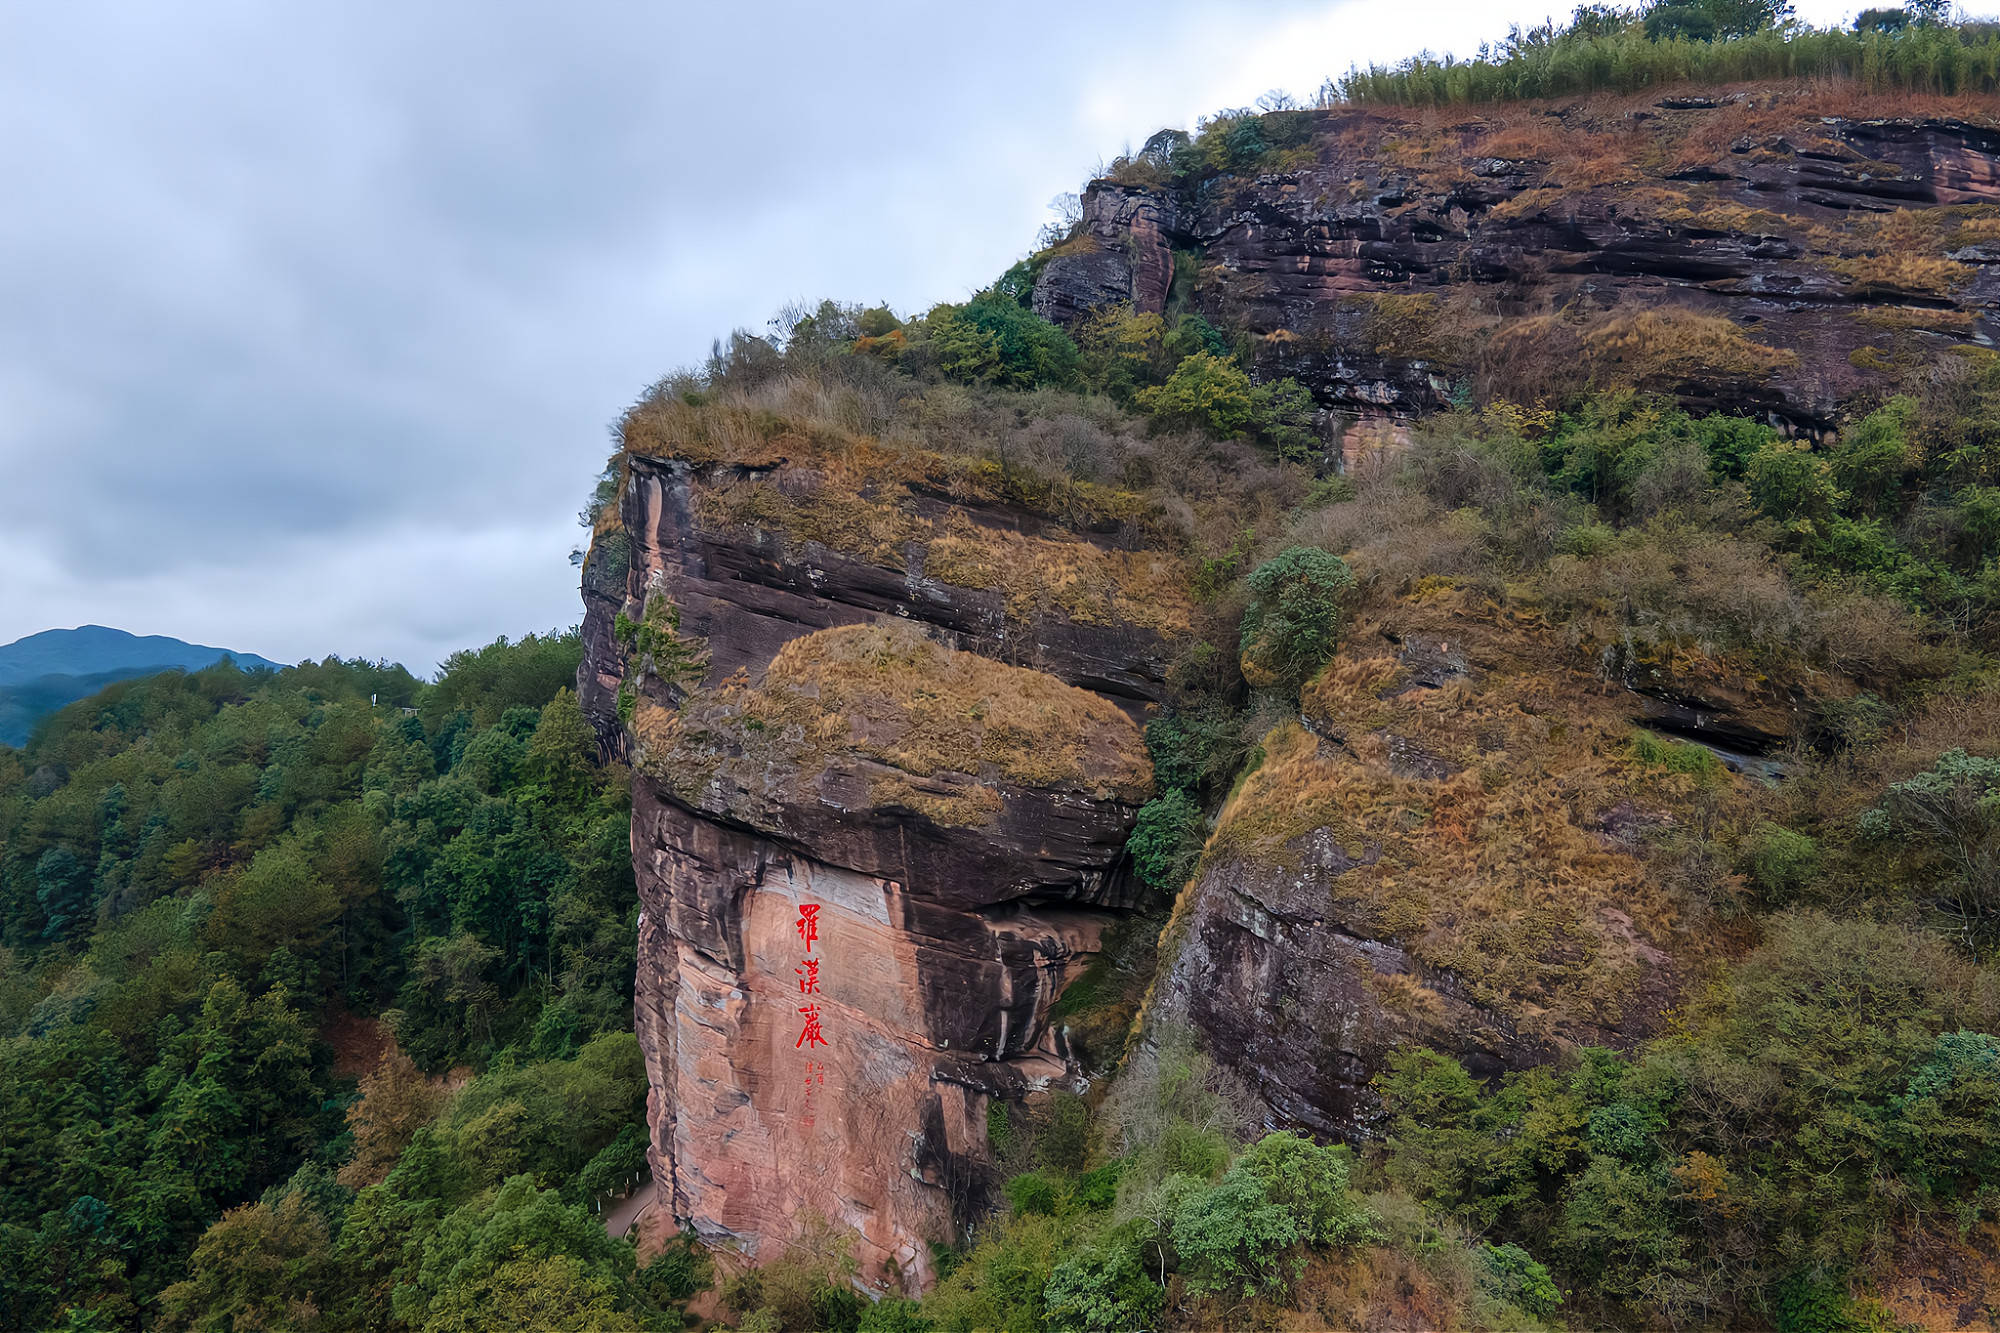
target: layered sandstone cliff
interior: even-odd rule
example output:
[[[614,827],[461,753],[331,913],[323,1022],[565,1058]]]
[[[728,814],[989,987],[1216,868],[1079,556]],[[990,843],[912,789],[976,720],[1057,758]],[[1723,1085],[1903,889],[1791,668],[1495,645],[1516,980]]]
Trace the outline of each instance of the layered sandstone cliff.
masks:
[[[1966,341],[1989,342],[2000,289],[2000,130],[1949,115],[1850,114],[1851,95],[1769,91],[1428,112],[1369,107],[1293,112],[1300,165],[1276,175],[1208,178],[1197,188],[1150,182],[1144,161],[1085,193],[1083,233],[1042,265],[1034,303],[1048,317],[1071,325],[1109,303],[1158,314],[1172,301],[1253,336],[1262,374],[1296,376],[1345,421],[1391,421],[1440,409],[1471,384],[1528,402],[1551,386],[1570,392],[1594,375],[1677,394],[1694,406],[1752,413],[1816,434],[1829,426],[1842,399],[1887,380],[1898,366]]]
[[[852,487],[828,480],[853,458],[784,434],[719,458],[690,438],[629,458],[616,541],[600,541],[586,568],[585,701],[609,749],[629,754],[634,767],[633,849],[642,902],[636,1021],[649,1068],[654,1173],[673,1212],[705,1238],[768,1259],[819,1214],[859,1236],[863,1280],[873,1287],[929,1284],[932,1244],[949,1242],[986,1207],[987,1104],[1076,1076],[1050,1008],[1137,892],[1123,864],[1123,841],[1152,781],[1135,713],[1159,693],[1168,638],[1187,611],[1173,562],[1105,540],[1088,541],[962,477],[956,497],[930,473],[942,459],[868,457],[873,481]],[[796,928],[802,905],[817,906],[814,987],[803,995],[805,949]],[[814,1004],[827,1046],[803,1045],[803,1004]]]

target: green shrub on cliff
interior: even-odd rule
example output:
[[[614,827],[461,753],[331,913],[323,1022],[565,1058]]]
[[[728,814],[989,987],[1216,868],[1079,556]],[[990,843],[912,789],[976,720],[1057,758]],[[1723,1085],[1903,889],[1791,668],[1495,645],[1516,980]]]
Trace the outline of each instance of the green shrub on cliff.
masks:
[[[1173,789],[1147,802],[1139,811],[1127,845],[1139,877],[1152,888],[1168,893],[1176,892],[1186,880],[1200,852],[1205,836],[1205,821],[1200,806],[1182,789]]]
[[[1165,425],[1207,429],[1226,436],[1250,434],[1258,416],[1249,375],[1231,361],[1207,352],[1197,352],[1180,361],[1163,385],[1139,392],[1136,404]]]
[[[2000,1041],[1962,1023],[1991,1028],[2000,1017],[1990,983],[1938,938],[1899,927],[1800,916],[1776,919],[1767,942],[1687,1018],[1686,1029],[1631,1058],[1592,1051],[1568,1068],[1524,1070],[1488,1089],[1447,1056],[1413,1051],[1378,1080],[1389,1121],[1379,1156],[1390,1174],[1420,1199],[1543,1255],[1595,1305],[1583,1317],[1685,1312],[1756,1303],[1799,1264],[1838,1274],[1870,1260],[1881,1228],[1909,1226],[1941,1208],[1965,1222],[2000,1216],[2000,1201],[1971,1183],[2000,1159]]]
[[[987,383],[1014,390],[1068,386],[1075,381],[1080,359],[1076,345],[1064,330],[1026,309],[1016,300],[986,293],[961,306],[939,306],[924,321],[925,336],[933,348],[937,366],[949,378],[966,383]]]
[[[1308,1249],[1349,1246],[1382,1237],[1368,1208],[1350,1188],[1346,1149],[1320,1146],[1285,1132],[1268,1135],[1244,1152],[1214,1186],[1186,1189],[1171,1219],[1172,1246],[1191,1294],[1230,1294],[1240,1298],[1281,1293],[1303,1268]]]
[[[1246,372],[1228,358],[1203,349],[1183,358],[1163,384],[1141,390],[1134,397],[1135,404],[1165,426],[1206,430],[1222,436],[1255,439],[1270,446],[1282,458],[1300,462],[1315,452],[1320,440],[1314,426],[1315,404],[1308,390],[1290,377],[1254,386]]]
[[[1240,650],[1243,675],[1253,685],[1295,692],[1330,659],[1338,646],[1343,624],[1343,604],[1354,588],[1354,576],[1344,560],[1320,548],[1290,547],[1257,568],[1246,581],[1251,600],[1242,620]]]
[[[1888,787],[1880,804],[1862,816],[1862,832],[1895,842],[1912,863],[1920,883],[1932,886],[1935,906],[1974,947],[1984,952],[2000,935],[2000,758],[1974,756],[1959,747],[1944,753],[1930,769]]]

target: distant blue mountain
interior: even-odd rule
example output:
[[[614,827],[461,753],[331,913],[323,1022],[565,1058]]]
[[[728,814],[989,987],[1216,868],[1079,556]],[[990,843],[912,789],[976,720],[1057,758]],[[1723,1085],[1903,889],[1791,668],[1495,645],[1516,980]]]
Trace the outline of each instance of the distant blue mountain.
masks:
[[[281,665],[254,654],[189,643],[166,636],[139,636],[102,626],[88,625],[74,629],[41,631],[0,647],[0,745],[24,745],[37,720],[116,681],[177,669],[198,670],[229,656],[243,669]]]

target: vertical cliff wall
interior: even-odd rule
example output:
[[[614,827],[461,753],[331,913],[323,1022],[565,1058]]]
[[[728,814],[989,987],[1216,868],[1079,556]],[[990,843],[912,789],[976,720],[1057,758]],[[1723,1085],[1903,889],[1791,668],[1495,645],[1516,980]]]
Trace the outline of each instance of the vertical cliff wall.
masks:
[[[862,1277],[872,1286],[929,1284],[932,1242],[946,1242],[986,1205],[986,1104],[1074,1076],[1049,1008],[1134,898],[1122,845],[1151,777],[1136,716],[1160,693],[1168,638],[1186,614],[1179,570],[1117,538],[1087,541],[1013,502],[887,480],[851,493],[829,485],[826,460],[797,442],[747,459],[630,456],[617,527],[602,533],[587,562],[583,699],[606,749],[634,763],[632,846],[642,901],[636,1020],[650,1076],[653,1170],[674,1213],[706,1238],[768,1260],[817,1213],[860,1236]],[[803,997],[799,908],[817,905],[816,990]],[[816,1005],[827,1046],[802,1046],[802,1002]]]

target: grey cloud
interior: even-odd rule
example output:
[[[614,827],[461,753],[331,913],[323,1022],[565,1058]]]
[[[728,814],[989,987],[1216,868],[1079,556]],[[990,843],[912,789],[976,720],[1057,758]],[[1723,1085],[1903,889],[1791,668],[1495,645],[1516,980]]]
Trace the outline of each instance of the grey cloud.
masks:
[[[13,187],[0,219],[0,639],[90,619],[270,654],[393,655],[423,670],[455,646],[574,620],[573,515],[608,449],[603,428],[647,382],[796,296],[890,301],[905,309],[964,296],[1024,250],[1048,200],[1121,145],[1101,140],[1107,96],[1124,139],[1210,108],[1186,100],[1273,25],[1329,10],[1325,3],[1089,5],[1029,12],[1000,5],[225,4],[144,6],[0,1],[0,171]],[[1407,23],[1411,6],[1356,0],[1330,7],[1381,29]],[[1349,54],[1327,50],[1321,73],[1345,67]],[[1440,45],[1430,30],[1401,45]]]

